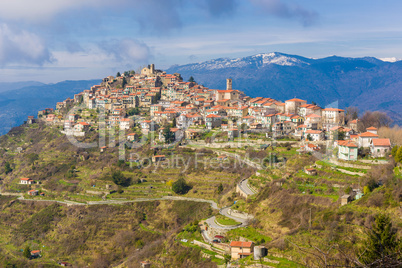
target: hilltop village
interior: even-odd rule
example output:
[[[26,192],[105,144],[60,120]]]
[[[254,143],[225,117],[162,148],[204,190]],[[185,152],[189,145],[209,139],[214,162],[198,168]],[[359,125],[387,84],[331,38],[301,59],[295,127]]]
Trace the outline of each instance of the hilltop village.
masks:
[[[127,131],[132,130],[137,126],[137,132],[127,133],[127,140],[134,142],[151,131],[157,132],[157,141],[161,143],[184,140],[193,140],[201,136],[204,131],[221,130],[228,141],[237,138],[243,133],[264,133],[273,138],[291,137],[298,140],[311,141],[333,140],[335,148],[339,146],[338,157],[343,160],[357,160],[358,148],[370,148],[371,154],[376,157],[384,157],[391,149],[390,139],[378,139],[376,127],[369,127],[363,133],[358,133],[358,119],[349,120],[345,125],[345,110],[337,108],[323,108],[313,104],[308,104],[306,100],[295,98],[283,102],[267,97],[249,97],[239,90],[232,88],[232,80],[228,78],[226,89],[210,89],[196,83],[193,78],[185,83],[180,74],[170,74],[156,69],[152,64],[140,70],[142,73],[126,72],[116,77],[111,76],[105,77],[100,85],[96,85],[62,102],[57,103],[56,110],[50,108],[38,112],[38,118],[51,125],[63,127],[65,134],[82,136],[91,128],[99,129],[101,123],[107,129],[114,128]],[[168,124],[171,140],[166,141],[164,130]],[[101,110],[106,115],[101,122],[99,117],[93,115]],[[78,103],[80,108],[71,112],[71,108]],[[304,144],[306,150],[312,150],[312,145]],[[28,121],[34,118],[29,116]]]
[[[402,147],[392,135],[384,134],[384,127],[363,126],[357,114],[350,116],[345,110],[333,107],[325,108],[298,98],[281,101],[266,97],[250,97],[232,86],[232,80],[228,77],[225,89],[211,89],[199,84],[191,77],[184,82],[180,74],[168,74],[150,65],[137,73],[130,71],[104,78],[101,83],[56,104],[56,109],[48,108],[38,112],[37,117],[29,116],[26,122],[0,138],[0,251],[0,266],[9,267],[211,267],[312,267],[340,266],[374,267],[380,255],[368,255],[371,236],[365,235],[381,220],[386,222],[394,239],[401,236],[402,166]],[[389,246],[386,261],[391,264],[399,263],[401,254],[398,247]]]

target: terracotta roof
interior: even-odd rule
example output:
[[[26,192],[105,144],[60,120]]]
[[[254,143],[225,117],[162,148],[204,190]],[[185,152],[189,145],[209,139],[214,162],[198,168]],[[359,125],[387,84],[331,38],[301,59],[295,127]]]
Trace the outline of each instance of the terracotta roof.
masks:
[[[293,99],[288,100],[285,102],[308,102],[306,100],[302,100],[297,98],[293,98]]]
[[[376,130],[378,129],[372,126],[366,129],[367,130]]]
[[[378,137],[378,135],[370,132],[365,132],[359,135],[361,137]]]
[[[206,117],[209,118],[218,118],[219,117],[220,119],[220,116],[214,114],[210,114]]]
[[[337,142],[339,146],[352,147],[357,147],[355,148],[359,147],[354,143],[352,141],[344,140],[338,140]]]
[[[33,179],[27,178],[22,178],[19,180],[28,181]]]
[[[374,146],[388,146],[386,147],[390,146],[389,147],[391,146],[390,141],[389,139],[373,139],[372,142]]]
[[[230,246],[233,247],[251,247],[253,242],[249,242],[235,241],[231,241]]]
[[[340,129],[344,130],[345,129],[341,126],[335,126],[331,128],[330,131],[334,131]]]
[[[344,110],[335,108],[327,108],[323,110],[326,111],[333,111],[344,112]]]
[[[319,130],[307,130],[306,133],[311,134],[320,134],[323,132]]]
[[[321,116],[314,114],[310,114],[305,117],[316,118],[322,117]]]

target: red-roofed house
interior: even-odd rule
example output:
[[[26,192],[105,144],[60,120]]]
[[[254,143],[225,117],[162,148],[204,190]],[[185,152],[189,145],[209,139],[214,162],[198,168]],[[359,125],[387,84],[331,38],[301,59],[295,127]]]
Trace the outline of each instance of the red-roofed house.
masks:
[[[324,132],[320,130],[307,130],[306,132],[305,130],[304,137],[307,141],[308,139],[309,135],[310,136],[312,141],[317,141],[324,140]]]
[[[292,99],[285,101],[285,113],[296,114],[299,112],[299,109],[302,105],[307,103],[307,101],[305,100],[303,100],[295,98],[293,99]]]
[[[21,178],[20,180],[20,184],[34,184],[34,180],[33,180],[29,178]]]
[[[29,192],[28,190],[28,195],[35,196],[39,194],[39,191],[37,190],[30,190]]]
[[[333,127],[339,125],[344,125],[345,121],[344,122],[345,119],[344,110],[336,108],[327,108],[322,110],[322,117],[323,129],[327,130],[327,131]]]
[[[220,127],[222,122],[222,120],[220,116],[214,114],[210,114],[205,118],[205,122],[207,129],[212,129],[216,127]]]
[[[371,141],[378,138],[378,135],[371,132],[364,132],[359,135],[358,146],[361,147],[366,147],[366,148],[370,147]]]
[[[87,131],[89,129],[90,125],[88,123],[84,122],[79,122],[78,124],[74,125],[74,131],[82,132],[83,131]]]
[[[131,128],[134,124],[133,120],[132,120],[128,118],[121,118],[119,122],[119,126],[120,130],[126,130]]]
[[[391,150],[391,144],[389,139],[372,139],[370,145],[371,156],[374,157],[383,157],[387,155]]]
[[[244,258],[248,256],[253,254],[254,247],[254,243],[253,242],[233,241],[230,243],[231,251],[231,255],[232,259],[237,259]]]
[[[154,162],[164,161],[166,159],[165,156],[166,155],[156,155],[152,156],[152,162],[156,163]]]
[[[374,134],[379,134],[377,133],[378,129],[372,126],[366,129],[367,132],[370,132]]]
[[[357,160],[358,148],[356,144],[351,141],[345,140],[338,140],[337,142],[339,147],[338,150],[338,158],[344,160]]]
[[[35,250],[31,251],[31,257],[35,258],[40,257],[40,255],[41,251],[39,250]]]

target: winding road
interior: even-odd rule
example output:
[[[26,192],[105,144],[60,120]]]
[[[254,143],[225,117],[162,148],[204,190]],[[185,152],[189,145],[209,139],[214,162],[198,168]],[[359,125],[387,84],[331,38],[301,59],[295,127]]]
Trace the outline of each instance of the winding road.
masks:
[[[239,186],[239,187],[242,191],[248,195],[252,195],[255,194],[255,193],[248,184],[248,179],[247,179],[240,181]]]

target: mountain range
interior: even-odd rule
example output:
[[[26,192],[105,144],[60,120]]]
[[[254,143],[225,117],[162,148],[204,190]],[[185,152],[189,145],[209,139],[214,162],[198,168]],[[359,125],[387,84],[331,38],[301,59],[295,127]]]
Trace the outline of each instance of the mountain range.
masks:
[[[7,133],[12,127],[20,125],[27,119],[27,116],[32,115],[36,116],[38,111],[47,108],[55,108],[56,103],[64,100],[69,97],[72,98],[76,94],[90,88],[92,86],[100,83],[100,80],[82,80],[78,81],[65,81],[53,84],[45,84],[37,82],[0,83],[0,135]]]
[[[261,96],[268,97],[283,101],[295,97],[307,100],[309,103],[313,101],[323,107],[334,107],[345,108],[351,106],[359,107],[361,113],[367,110],[378,110],[387,112],[396,124],[402,125],[402,61],[388,62],[373,57],[355,58],[349,58],[334,56],[319,59],[315,59],[275,52],[273,53],[264,53],[246,57],[233,59],[221,58],[199,63],[172,66],[165,71],[169,73],[180,73],[186,81],[191,75],[199,83],[213,89],[225,89],[226,78],[233,78],[233,88],[244,91],[246,95],[253,97]]]

